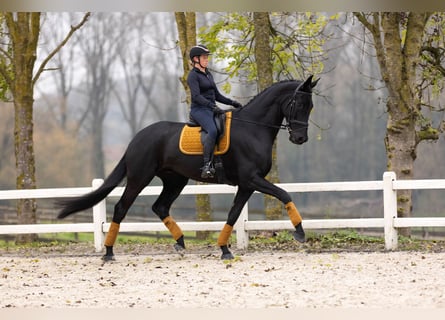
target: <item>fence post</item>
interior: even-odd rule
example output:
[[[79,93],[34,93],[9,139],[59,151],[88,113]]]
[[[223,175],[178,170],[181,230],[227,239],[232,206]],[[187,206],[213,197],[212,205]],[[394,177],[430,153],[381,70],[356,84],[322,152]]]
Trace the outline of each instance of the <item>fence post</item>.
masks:
[[[105,233],[103,230],[103,225],[106,221],[106,200],[104,199],[93,207],[93,214],[94,236],[94,245],[97,253],[98,252],[102,251],[105,238]],[[104,180],[102,179],[93,179],[92,184],[93,189],[97,189],[103,184]]]
[[[249,240],[249,235],[247,230],[246,232],[245,224],[248,220],[248,203],[246,202],[236,223],[234,227],[235,227],[237,244],[237,248],[242,249],[247,249]]]
[[[385,247],[386,250],[393,250],[397,248],[398,242],[398,232],[394,225],[394,220],[397,216],[397,191],[393,189],[393,183],[396,179],[396,174],[393,172],[385,172],[383,176],[383,196],[384,218],[384,225]]]

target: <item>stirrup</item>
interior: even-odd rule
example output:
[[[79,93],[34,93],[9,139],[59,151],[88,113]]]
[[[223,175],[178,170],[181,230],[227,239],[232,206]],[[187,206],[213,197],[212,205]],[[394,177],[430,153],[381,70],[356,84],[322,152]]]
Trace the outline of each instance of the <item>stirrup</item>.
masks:
[[[216,171],[215,170],[212,165],[212,162],[206,162],[202,168],[201,177],[202,178],[213,178]]]

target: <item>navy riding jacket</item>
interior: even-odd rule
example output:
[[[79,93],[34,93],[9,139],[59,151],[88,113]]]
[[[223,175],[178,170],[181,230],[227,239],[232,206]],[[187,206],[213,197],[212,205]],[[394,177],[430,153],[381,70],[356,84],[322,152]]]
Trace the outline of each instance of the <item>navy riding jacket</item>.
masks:
[[[215,106],[215,102],[217,101],[228,105],[232,105],[233,101],[230,99],[222,95],[218,90],[212,75],[206,68],[206,73],[202,72],[197,68],[193,68],[190,72],[188,76],[187,81],[189,87],[191,91],[191,108],[198,107],[211,107]]]

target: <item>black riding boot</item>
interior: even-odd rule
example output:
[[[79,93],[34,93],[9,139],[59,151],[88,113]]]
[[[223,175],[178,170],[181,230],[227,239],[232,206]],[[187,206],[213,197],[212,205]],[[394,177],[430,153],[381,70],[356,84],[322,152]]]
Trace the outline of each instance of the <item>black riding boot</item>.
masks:
[[[203,152],[204,164],[202,168],[201,177],[205,179],[206,178],[213,178],[215,173],[215,170],[212,163],[213,155],[215,144],[215,143],[212,139],[207,136],[206,136],[203,142]]]

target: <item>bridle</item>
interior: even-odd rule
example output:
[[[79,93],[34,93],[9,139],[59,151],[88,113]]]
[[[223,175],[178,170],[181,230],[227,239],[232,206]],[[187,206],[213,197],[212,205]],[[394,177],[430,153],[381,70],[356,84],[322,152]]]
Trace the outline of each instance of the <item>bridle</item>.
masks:
[[[254,124],[266,127],[278,129],[283,130],[287,129],[290,135],[294,131],[296,131],[308,128],[308,122],[293,119],[289,120],[294,111],[296,107],[296,100],[297,94],[305,94],[312,95],[312,93],[307,92],[303,91],[299,91],[300,87],[298,87],[294,92],[291,98],[286,106],[285,110],[289,110],[288,114],[284,116],[286,123],[279,125],[274,125],[266,123],[249,120],[244,119],[240,119],[232,116],[231,119],[236,120],[242,122]],[[293,123],[300,126],[296,129],[292,129],[291,126]]]
[[[296,107],[296,98],[297,94],[306,94],[311,95],[312,93],[305,92],[300,90],[299,86],[295,91],[286,108],[287,109],[289,110],[288,115],[289,116],[285,116],[286,122],[286,124],[281,126],[288,130],[289,134],[291,134],[293,130],[291,126],[293,124],[299,125],[298,129],[293,129],[296,131],[309,128],[308,127],[308,122],[293,119],[289,120],[289,119],[294,112],[294,111]]]

